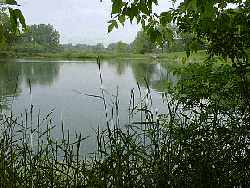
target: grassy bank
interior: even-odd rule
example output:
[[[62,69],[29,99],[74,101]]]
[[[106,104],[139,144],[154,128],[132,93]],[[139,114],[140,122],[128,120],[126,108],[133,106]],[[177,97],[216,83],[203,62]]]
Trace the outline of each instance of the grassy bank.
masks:
[[[99,54],[89,53],[90,54],[82,53],[31,53],[23,53],[7,52],[3,52],[0,54],[2,58],[21,58],[42,59],[44,58],[49,59],[73,59],[71,60],[78,59],[96,59],[97,56],[100,56],[102,60],[103,59],[121,58],[124,59],[128,58],[129,59],[153,59],[154,54],[139,54],[119,53],[103,53]],[[186,53],[184,50],[183,52],[179,52],[163,53],[157,55],[159,60],[181,60],[182,58],[186,58]],[[197,61],[202,60],[206,55],[205,51],[198,51],[197,53],[193,53],[189,58],[190,60]]]
[[[123,53],[125,54],[109,53],[102,53],[98,54],[90,53],[89,54],[83,53],[31,53],[24,53],[6,52],[2,52],[1,57],[4,58],[22,58],[41,59],[45,58],[56,59],[73,59],[71,60],[78,59],[91,59],[95,60],[98,55],[102,59],[123,58],[127,58],[150,59],[151,57],[151,55],[144,54],[131,54]]]

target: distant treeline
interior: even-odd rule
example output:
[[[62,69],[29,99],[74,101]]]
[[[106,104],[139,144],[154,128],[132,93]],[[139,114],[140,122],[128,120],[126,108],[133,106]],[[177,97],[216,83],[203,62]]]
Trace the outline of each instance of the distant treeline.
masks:
[[[180,52],[186,50],[187,45],[192,42],[193,36],[189,34],[182,34],[172,41],[168,41],[163,45],[163,49],[162,50],[162,46],[158,46],[156,43],[152,43],[147,35],[147,34],[142,31],[139,31],[133,42],[129,44],[127,44],[121,41],[114,43],[110,43],[105,49],[105,46],[101,43],[95,44],[97,45],[79,44],[75,45],[71,44],[65,44],[61,45],[61,49],[63,49],[63,52],[70,53],[88,53],[86,54],[93,53],[130,53],[141,54],[152,53],[173,52]],[[201,45],[197,47],[199,51],[205,49],[205,45]]]
[[[172,30],[173,36],[171,40],[164,36],[162,36],[162,41],[160,45],[156,42],[152,43],[150,39],[145,32],[139,31],[133,42],[129,44],[127,44],[121,41],[114,43],[110,43],[106,48],[101,42],[95,45],[81,44],[74,45],[70,44],[60,44],[60,36],[59,31],[55,30],[53,26],[49,24],[48,25],[44,24],[34,25],[27,26],[27,28],[24,32],[17,34],[12,33],[11,24],[8,16],[1,12],[0,18],[3,24],[3,27],[6,40],[3,50],[6,51],[18,53],[63,53],[67,54],[76,53],[89,54],[93,53],[97,54],[110,53],[126,53],[141,54],[152,53],[171,52],[175,52],[184,51],[188,44],[191,43],[194,36],[189,34],[178,33],[177,29],[172,25],[168,25],[167,31]],[[200,45],[197,49],[205,49],[205,45]],[[169,34],[165,32],[167,36]]]

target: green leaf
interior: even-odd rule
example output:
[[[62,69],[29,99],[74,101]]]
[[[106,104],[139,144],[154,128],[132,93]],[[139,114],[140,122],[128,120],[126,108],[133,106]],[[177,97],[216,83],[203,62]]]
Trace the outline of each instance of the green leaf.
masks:
[[[118,28],[118,24],[119,23],[115,22],[113,23],[116,28]]]
[[[111,23],[108,27],[108,33],[110,33],[113,29],[114,27],[118,28],[118,25],[116,21],[115,20],[111,20],[107,23]]]
[[[130,17],[129,15],[130,21],[131,25],[132,24],[134,16],[133,18],[132,14]]]
[[[14,5],[18,5],[16,1],[14,0],[6,0],[6,4]]]
[[[26,28],[25,18],[24,17],[22,13],[19,9],[15,9],[14,12],[15,17],[18,18],[23,27]]]
[[[3,25],[0,25],[0,36],[4,35],[5,31],[4,33],[4,29]]]
[[[141,1],[138,6],[138,7],[142,13],[147,14],[147,15],[151,13],[150,12],[147,7],[145,3],[145,1]]]
[[[166,26],[166,24],[171,22],[172,20],[172,16],[171,12],[162,12],[160,15],[160,21],[161,25]]]
[[[115,25],[111,24],[108,26],[108,33],[109,33],[113,30],[114,26]]]
[[[139,24],[141,20],[141,17],[139,15],[137,18],[137,24]]]
[[[9,7],[10,18],[11,26],[12,24],[12,29],[13,33],[16,33],[17,29],[17,18],[15,14],[13,9]]]
[[[18,25],[18,18],[20,22],[22,24],[23,28],[26,28],[26,25],[25,20],[20,10],[18,9],[13,10],[13,9],[9,7],[10,19],[10,20],[12,27],[12,32],[16,34],[19,34]]]
[[[119,16],[118,19],[120,23],[124,26],[125,18],[125,14],[123,14]]]
[[[134,18],[134,17],[138,17],[139,16],[138,12],[139,14],[138,9],[139,8],[133,5],[131,5],[131,8],[128,8],[127,11],[128,14],[126,15],[128,15],[130,19],[130,23],[132,24],[132,22]]]
[[[121,9],[121,8],[123,5],[122,0],[117,0],[113,2],[112,8],[112,12],[110,13],[115,14],[120,13]]]
[[[185,57],[183,58],[182,59],[182,63],[185,64],[187,60],[187,58]]]
[[[151,43],[152,41],[153,43],[156,42],[157,39],[160,38],[161,38],[161,33],[157,30],[153,29],[155,28],[150,27],[147,32],[147,35],[150,36]]]

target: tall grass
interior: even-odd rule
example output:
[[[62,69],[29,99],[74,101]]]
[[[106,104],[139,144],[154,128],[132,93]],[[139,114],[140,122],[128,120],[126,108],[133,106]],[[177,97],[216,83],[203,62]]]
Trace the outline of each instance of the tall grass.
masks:
[[[70,132],[64,130],[63,119],[61,124],[62,140],[54,140],[51,135],[54,126],[50,112],[42,121],[39,113],[35,118],[32,105],[24,114],[17,116],[12,114],[4,116],[1,120],[0,149],[0,187],[250,187],[250,165],[249,161],[250,153],[248,129],[243,129],[247,124],[239,126],[238,122],[229,120],[222,124],[217,112],[203,112],[208,104],[203,99],[193,108],[188,108],[179,101],[174,100],[171,95],[163,94],[164,100],[168,110],[163,114],[159,114],[150,109],[153,102],[148,85],[147,94],[143,94],[139,84],[138,85],[139,97],[136,101],[135,88],[131,89],[130,101],[128,109],[129,115],[129,120],[127,124],[119,123],[119,103],[118,88],[115,95],[109,94],[103,87],[103,78],[100,59],[97,60],[100,78],[101,90],[101,96],[93,95],[88,96],[101,98],[104,106],[106,122],[105,128],[100,127],[96,130],[97,144],[97,150],[90,154],[84,156],[80,155],[81,146],[86,138],[82,138],[81,133],[75,134],[75,138],[70,138]],[[106,95],[112,95],[114,99],[109,107]],[[133,121],[136,114],[140,117],[140,121]],[[234,132],[236,128],[241,128],[242,132]]]
[[[0,183],[1,187],[50,187],[75,186],[79,184],[78,181],[83,182],[81,173],[85,167],[85,162],[81,158],[79,153],[81,141],[86,139],[81,137],[81,134],[77,135],[74,142],[70,142],[69,132],[65,133],[62,126],[62,139],[60,142],[55,140],[51,137],[50,133],[55,126],[52,123],[50,116],[52,112],[50,113],[41,121],[38,113],[36,125],[31,126],[30,122],[32,122],[32,106],[30,110],[26,110],[25,114],[22,114],[18,117],[11,114],[9,116],[5,116],[1,121],[1,130],[0,145],[1,149],[0,162],[0,176],[1,178]],[[41,129],[45,129],[45,131],[41,131]]]

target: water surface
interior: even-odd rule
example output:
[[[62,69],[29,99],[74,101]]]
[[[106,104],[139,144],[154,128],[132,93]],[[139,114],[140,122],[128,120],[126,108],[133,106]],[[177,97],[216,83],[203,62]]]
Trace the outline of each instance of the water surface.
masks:
[[[85,149],[92,149],[96,146],[95,142],[94,131],[99,126],[105,128],[106,122],[103,100],[97,97],[93,97],[85,95],[86,94],[98,96],[102,96],[101,88],[105,88],[105,99],[107,104],[108,116],[112,118],[112,107],[116,101],[114,96],[118,91],[119,107],[119,121],[121,125],[131,122],[140,120],[140,116],[134,116],[134,118],[129,120],[129,107],[131,95],[131,90],[134,89],[135,97],[135,103],[140,101],[140,96],[138,86],[139,84],[143,97],[148,91],[147,86],[149,86],[153,102],[148,108],[153,111],[158,110],[158,114],[166,112],[166,107],[162,100],[161,93],[166,90],[162,81],[167,79],[171,81],[177,82],[170,71],[175,65],[174,63],[160,62],[148,60],[106,60],[101,62],[101,72],[103,81],[103,85],[100,84],[100,74],[96,61],[53,61],[20,59],[0,62],[0,96],[2,112],[7,114],[11,111],[16,115],[25,114],[25,110],[29,111],[31,106],[34,105],[33,114],[35,118],[39,113],[40,121],[44,118],[53,110],[51,117],[53,125],[57,125],[54,135],[54,137],[61,139],[61,124],[64,119],[64,130],[69,129],[72,134],[76,132],[81,132],[83,136],[90,135],[92,138],[86,141]],[[37,120],[33,118],[33,125]]]

